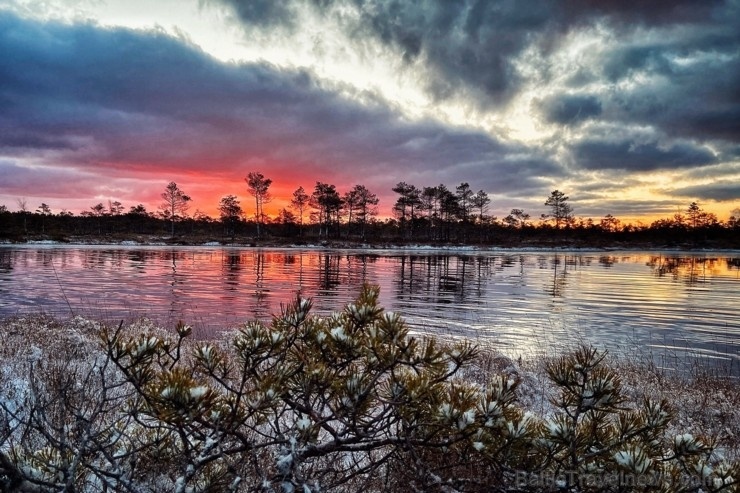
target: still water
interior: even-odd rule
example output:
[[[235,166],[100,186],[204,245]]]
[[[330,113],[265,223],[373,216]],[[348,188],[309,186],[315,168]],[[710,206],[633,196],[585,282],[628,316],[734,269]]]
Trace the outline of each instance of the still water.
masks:
[[[510,356],[548,352],[582,342],[624,351],[639,351],[667,364],[670,357],[680,361],[687,353],[711,364],[730,364],[736,374],[740,366],[740,252],[690,253],[662,252],[594,252],[335,250],[263,249],[215,247],[0,246],[0,316],[42,312],[63,317],[73,313],[111,321],[146,316],[166,325],[181,319],[195,326],[200,334],[231,327],[250,319],[268,320],[298,294],[313,298],[316,313],[330,313],[354,298],[363,283],[379,284],[384,308],[401,313],[415,332],[470,338],[492,343]]]

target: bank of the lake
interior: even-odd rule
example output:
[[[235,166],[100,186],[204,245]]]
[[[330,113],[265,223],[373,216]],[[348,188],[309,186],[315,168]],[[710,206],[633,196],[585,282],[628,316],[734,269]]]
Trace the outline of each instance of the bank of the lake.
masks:
[[[101,332],[108,330],[108,337],[119,330],[124,338],[134,341],[130,348],[139,352],[142,342],[170,340],[166,347],[173,347],[177,338],[174,332],[145,320],[116,325],[78,316],[63,320],[38,315],[0,319],[0,414],[7,423],[34,423],[0,436],[0,453],[5,453],[4,440],[13,443],[24,433],[33,435],[37,440],[18,440],[15,450],[25,452],[6,455],[0,469],[8,478],[27,477],[32,481],[44,476],[45,463],[33,461],[34,469],[25,466],[37,454],[68,450],[73,454],[87,444],[88,455],[105,453],[107,441],[83,443],[87,436],[74,435],[72,426],[64,441],[57,440],[58,431],[42,412],[34,421],[32,411],[54,403],[54,416],[69,418],[84,415],[86,431],[108,437],[113,423],[130,423],[117,429],[116,444],[124,444],[133,435],[139,448],[120,465],[114,462],[115,473],[141,463],[148,451],[147,435],[137,435],[136,425],[143,417],[148,430],[172,431],[178,423],[187,422],[188,413],[169,422],[168,414],[138,415],[138,419],[126,419],[136,387],[126,384],[111,358],[100,338]],[[683,451],[690,467],[695,463],[690,454],[696,453],[700,468],[682,469],[685,479],[665,477],[669,486],[680,481],[723,480],[729,475],[724,491],[736,491],[740,441],[736,423],[740,422],[740,381],[695,367],[691,373],[679,375],[665,372],[635,355],[608,355],[599,366],[602,370],[591,377],[614,375],[620,398],[618,406],[607,411],[631,420],[649,403],[664,405],[658,418],[667,422],[648,438],[651,445],[661,444],[657,472],[682,456],[669,453],[686,442],[697,450]],[[554,398],[563,390],[548,373],[558,362],[558,355],[514,359],[483,344],[449,382],[456,392],[495,389],[498,381],[515,388],[512,398],[506,397],[507,414],[499,416],[530,427],[557,443],[557,423],[566,418]],[[481,442],[478,433],[463,439],[460,446],[467,450],[458,455],[456,448],[442,454],[443,463],[431,458],[430,466],[443,471],[463,466],[465,461],[499,460],[486,454],[488,442]],[[579,440],[595,440],[609,451],[598,462],[606,465],[605,474],[622,463],[623,451],[645,439],[635,431],[633,438],[607,445],[604,441],[607,430],[601,429],[598,436],[589,436],[588,415],[584,415],[584,427],[579,429]],[[177,439],[170,446],[178,450],[178,455],[163,454],[159,445],[154,491],[180,480],[179,464],[188,451],[179,451]],[[490,488],[508,480],[486,474],[490,467],[464,467],[466,477]],[[203,362],[203,342],[186,339],[179,362]],[[222,333],[219,339],[208,341],[209,353],[234,351],[233,333]],[[300,410],[280,416],[283,433],[292,433],[291,418],[296,412],[298,427],[304,426],[299,418],[308,411],[298,404]],[[103,469],[109,461],[82,461],[76,477]],[[461,415],[478,426],[484,426],[486,407],[477,407]],[[196,373],[195,390],[226,385],[224,381],[213,382]],[[281,452],[277,449],[266,455],[258,468],[269,471]],[[364,481],[365,492],[404,491],[400,489]],[[197,440],[190,446],[197,451],[203,444],[229,440],[227,431],[207,441]],[[312,441],[326,449],[333,435],[317,433]],[[513,441],[509,435],[497,432],[495,445],[506,448]],[[519,486],[501,491],[544,492],[534,485]],[[320,415],[329,427],[344,416]],[[532,463],[513,459],[517,470],[532,467]],[[134,476],[139,481],[152,481],[145,469]],[[270,439],[271,427],[262,426],[260,435]],[[272,440],[277,444],[292,438],[280,435]],[[248,475],[241,479],[247,484],[260,478]],[[83,386],[68,379],[90,378]],[[296,452],[302,451],[302,441],[293,441]],[[163,401],[168,397],[164,390],[155,394]],[[392,435],[384,435],[389,447],[393,447]],[[47,445],[37,452],[33,446],[36,442]],[[229,455],[240,448],[224,447]],[[465,429],[455,419],[452,428]],[[345,441],[354,440],[354,435],[343,435]],[[196,419],[206,424],[208,419],[199,415]],[[74,395],[64,384],[70,381]],[[586,451],[576,459],[586,460]],[[47,464],[63,466],[62,461]],[[382,388],[383,380],[373,383]],[[106,406],[86,405],[101,402]],[[590,470],[589,477],[600,473]],[[253,464],[248,459],[239,464]]]

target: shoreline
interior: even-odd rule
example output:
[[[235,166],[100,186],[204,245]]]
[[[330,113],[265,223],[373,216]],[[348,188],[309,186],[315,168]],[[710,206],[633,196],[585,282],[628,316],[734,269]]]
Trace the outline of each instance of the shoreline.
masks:
[[[501,252],[577,252],[581,253],[596,252],[638,252],[643,251],[681,253],[687,254],[712,252],[734,254],[740,254],[740,246],[683,244],[677,245],[655,244],[650,243],[632,244],[617,243],[602,245],[591,245],[578,242],[555,242],[548,244],[537,242],[524,242],[517,244],[500,245],[464,244],[449,243],[439,244],[416,242],[363,242],[348,240],[324,240],[316,242],[290,242],[266,240],[254,241],[187,241],[162,237],[155,238],[150,237],[146,239],[90,239],[74,238],[62,240],[41,239],[18,242],[0,240],[0,247],[101,247],[174,247],[291,250],[364,250],[385,251],[494,253]]]

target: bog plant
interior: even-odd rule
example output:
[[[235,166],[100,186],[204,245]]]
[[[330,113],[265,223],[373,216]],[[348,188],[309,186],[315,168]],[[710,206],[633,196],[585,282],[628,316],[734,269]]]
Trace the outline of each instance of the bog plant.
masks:
[[[39,358],[28,362],[28,387],[0,399],[0,485],[4,491],[174,491],[178,492],[235,491],[293,492],[346,491],[580,491],[738,491],[739,466],[718,458],[712,438],[667,433],[672,413],[666,402],[645,401],[638,407],[626,405],[618,376],[604,364],[604,355],[586,346],[549,364],[546,371],[556,390],[546,416],[523,411],[517,401],[518,378],[493,373],[485,386],[463,378],[479,354],[470,343],[439,346],[434,340],[411,338],[402,319],[378,306],[378,288],[368,286],[343,311],[324,317],[311,315],[311,301],[298,298],[268,325],[254,321],[242,327],[229,343],[191,342],[189,326],[179,323],[172,338],[153,333],[128,335],[122,327],[102,331],[102,350],[82,364],[61,367]]]

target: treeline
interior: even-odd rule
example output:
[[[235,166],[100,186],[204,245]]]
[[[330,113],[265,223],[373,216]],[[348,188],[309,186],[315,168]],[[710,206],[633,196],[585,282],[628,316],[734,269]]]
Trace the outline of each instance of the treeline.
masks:
[[[155,212],[140,204],[126,208],[118,201],[96,204],[78,214],[63,210],[55,214],[46,202],[33,209],[24,198],[17,201],[18,211],[12,212],[4,205],[0,205],[0,237],[13,241],[43,238],[63,241],[71,237],[127,237],[133,235],[164,235],[175,241],[234,241],[247,242],[284,239],[296,242],[320,240],[486,244],[507,246],[518,244],[547,244],[555,242],[584,243],[595,245],[602,243],[656,242],[668,246],[688,243],[707,243],[729,246],[737,245],[740,226],[740,210],[736,210],[726,223],[693,202],[682,212],[646,225],[625,224],[611,214],[597,220],[577,217],[567,195],[556,189],[543,201],[549,212],[534,218],[523,209],[512,209],[507,216],[500,218],[489,214],[491,199],[484,190],[474,192],[468,183],[462,183],[453,190],[443,184],[419,188],[401,181],[392,189],[398,196],[392,208],[393,217],[378,219],[378,196],[360,184],[341,194],[333,184],[318,182],[310,194],[301,186],[293,192],[289,206],[271,217],[264,213],[264,205],[273,200],[269,189],[273,181],[258,172],[250,172],[245,180],[253,202],[247,207],[234,195],[223,196],[218,205],[219,217],[214,218],[197,210],[190,215],[191,198],[174,182],[170,182],[161,194],[162,202]]]

